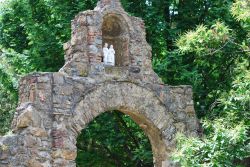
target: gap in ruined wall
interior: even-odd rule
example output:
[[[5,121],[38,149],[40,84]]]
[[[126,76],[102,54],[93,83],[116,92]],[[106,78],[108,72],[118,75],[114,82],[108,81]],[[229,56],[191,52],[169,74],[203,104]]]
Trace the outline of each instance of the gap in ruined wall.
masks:
[[[153,158],[151,146],[149,139],[143,131],[141,126],[147,126],[143,125],[138,126],[138,124],[133,121],[131,117],[122,113],[118,111],[113,111],[111,112],[106,112],[100,115],[92,121],[89,124],[81,133],[78,137],[77,143],[78,153],[76,161],[77,162],[77,166],[81,167],[90,165],[91,166],[134,166],[153,167]],[[94,156],[96,162],[92,162],[91,155],[99,155],[99,163]],[[136,157],[136,161],[132,159]],[[127,162],[131,162],[130,164],[126,164]],[[144,146],[144,149],[140,148]],[[144,154],[141,152],[144,151]]]
[[[118,66],[125,66],[127,61],[127,56],[128,58],[127,51],[128,42],[129,40],[128,39],[126,27],[120,18],[115,15],[111,14],[113,15],[108,15],[104,17],[102,28],[103,47],[105,43],[107,43],[110,45],[108,46],[113,45],[116,52],[115,57],[115,65]]]

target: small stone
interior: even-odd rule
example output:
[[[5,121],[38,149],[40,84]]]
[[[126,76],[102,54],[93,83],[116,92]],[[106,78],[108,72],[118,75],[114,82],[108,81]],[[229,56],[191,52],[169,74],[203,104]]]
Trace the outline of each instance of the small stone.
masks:
[[[31,134],[37,137],[47,137],[48,136],[46,131],[44,129],[40,128],[33,128],[29,131],[31,131]]]
[[[7,151],[3,151],[0,155],[0,159],[1,161],[4,160],[8,159],[9,156]]]
[[[52,154],[52,158],[56,159],[59,158],[64,158],[66,160],[75,160],[77,155],[76,151],[68,150],[55,150],[57,151],[53,151]]]
[[[32,159],[28,161],[28,166],[33,167],[44,167],[41,163],[34,159]]]
[[[6,165],[10,163],[9,162],[8,160],[1,160],[0,165],[2,164]]]
[[[64,86],[62,89],[62,94],[65,95],[71,95],[73,92],[73,86]]]
[[[178,132],[182,133],[185,132],[185,124],[183,123],[176,123],[175,126]]]
[[[47,76],[42,76],[37,78],[39,84],[40,83],[48,83],[50,80],[49,76],[45,75]]]
[[[87,17],[87,25],[91,26],[94,25],[94,21],[92,17],[89,15]]]
[[[186,95],[192,96],[193,94],[192,88],[187,88],[185,92]]]
[[[140,73],[141,69],[138,67],[130,67],[129,70],[130,72],[135,73]]]
[[[72,46],[79,45],[82,43],[82,38],[81,40],[80,34],[75,34],[77,35],[73,35],[71,40],[71,44]]]
[[[93,54],[97,54],[98,52],[98,48],[94,45],[90,45],[89,48],[89,53]]]
[[[143,129],[147,129],[147,125],[145,124],[140,124],[139,127]]]
[[[191,114],[195,114],[195,110],[193,105],[189,105],[191,106],[187,106],[185,110],[186,113]]]
[[[101,45],[102,43],[102,39],[99,37],[98,36],[95,40],[95,42],[97,45]]]
[[[62,158],[62,151],[57,149],[56,151],[53,151],[51,155],[53,159]]]
[[[45,151],[42,151],[38,152],[38,154],[39,158],[44,159],[49,159],[50,157],[50,153],[49,153]]]
[[[68,50],[70,47],[70,42],[66,42],[68,43],[64,43],[63,48],[64,50]]]
[[[77,155],[76,151],[67,150],[63,150],[62,153],[64,159],[69,160],[75,160]]]
[[[28,147],[31,147],[36,146],[37,142],[35,137],[28,135],[30,136],[26,136],[25,139],[25,141],[23,141],[27,144],[24,144]]]
[[[174,88],[172,91],[175,93],[180,94],[184,94],[184,89],[180,88]]]
[[[87,25],[87,21],[86,16],[80,16],[77,21],[80,25],[81,27],[82,25],[82,27]]]
[[[41,124],[41,118],[37,111],[36,112],[35,108],[29,105],[17,119],[17,128],[25,128],[32,125],[33,126],[40,126]]]
[[[56,84],[63,85],[64,83],[64,76],[60,73],[55,73],[53,74],[54,80],[55,85]]]
[[[84,77],[88,76],[89,71],[89,67],[87,63],[79,63],[78,65],[77,63],[77,68],[79,71],[79,76]]]
[[[18,153],[18,148],[16,147],[10,147],[10,155],[14,156],[15,155]]]

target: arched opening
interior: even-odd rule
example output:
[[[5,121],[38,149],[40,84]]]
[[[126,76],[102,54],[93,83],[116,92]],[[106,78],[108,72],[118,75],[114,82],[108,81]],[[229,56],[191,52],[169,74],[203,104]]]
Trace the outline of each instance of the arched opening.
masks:
[[[174,146],[173,140],[175,135],[175,126],[173,125],[173,121],[171,113],[166,111],[166,109],[155,95],[154,93],[144,88],[134,84],[121,82],[123,83],[115,84],[107,83],[100,86],[94,90],[92,90],[81,100],[74,106],[74,113],[73,117],[69,123],[67,127],[69,130],[67,140],[66,138],[64,149],[69,149],[73,152],[70,160],[75,160],[75,157],[72,155],[77,155],[77,137],[81,134],[82,130],[86,128],[93,120],[106,111],[119,111],[129,116],[146,134],[150,141],[151,147],[153,154],[153,162],[155,167],[160,167],[171,166],[171,161],[169,156],[173,150]],[[75,161],[69,161],[69,162],[75,163]]]
[[[89,123],[89,124],[81,133],[78,137],[77,142],[78,154],[77,152],[76,165],[78,167],[97,167],[101,166],[114,167],[129,167],[133,166],[140,167],[153,167],[153,158],[151,146],[150,142],[148,138],[140,126],[133,121],[131,117],[118,111],[113,111],[111,112],[106,112],[102,114]]]
[[[116,52],[115,55],[115,65],[118,66],[127,66],[129,61],[128,54],[129,39],[128,30],[127,31],[128,28],[126,22],[120,17],[114,14],[109,14],[104,17],[104,18],[102,26],[102,37],[103,47],[107,42],[109,45],[113,45],[114,48]]]

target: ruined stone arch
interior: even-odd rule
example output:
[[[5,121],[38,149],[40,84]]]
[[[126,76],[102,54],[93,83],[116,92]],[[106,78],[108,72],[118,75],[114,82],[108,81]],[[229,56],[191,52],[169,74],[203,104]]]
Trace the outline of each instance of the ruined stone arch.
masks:
[[[107,111],[117,110],[123,113],[128,115],[141,127],[142,127],[147,136],[148,136],[151,143],[153,153],[155,166],[170,165],[169,155],[173,149],[173,141],[175,134],[175,130],[166,132],[167,129],[175,129],[173,116],[167,109],[164,105],[153,92],[141,86],[130,83],[124,82],[122,83],[105,83],[99,86],[84,96],[82,100],[75,106],[74,113],[75,113],[69,124],[70,133],[74,134],[75,138],[79,133],[80,135],[82,129],[84,129],[87,125],[91,121],[101,114]],[[74,145],[76,142],[76,137],[73,143]],[[167,137],[169,140],[164,139]]]
[[[189,86],[173,86],[165,85],[152,69],[151,54],[151,48],[147,42],[144,23],[140,18],[129,16],[123,9],[119,0],[100,0],[95,9],[79,13],[72,22],[72,35],[71,40],[64,45],[65,55],[65,64],[59,72],[53,73],[36,73],[25,76],[20,80],[19,93],[19,102],[12,123],[12,135],[0,137],[0,167],[75,167],[76,149],[76,139],[80,131],[92,120],[101,113],[111,110],[117,110],[129,115],[135,122],[143,127],[151,142],[155,162],[154,163],[155,167],[165,167],[178,166],[177,164],[173,164],[169,158],[170,154],[176,146],[175,139],[175,135],[180,132],[188,136],[197,136],[199,127],[197,118],[196,118],[192,96],[192,88]],[[122,62],[121,66],[109,67],[104,66],[101,61],[102,45],[102,29],[103,19],[105,25],[105,17],[110,18],[113,29],[110,33],[116,30],[116,25],[118,32],[114,37],[124,39],[124,48],[120,51],[122,55]],[[109,33],[105,35],[113,37]]]

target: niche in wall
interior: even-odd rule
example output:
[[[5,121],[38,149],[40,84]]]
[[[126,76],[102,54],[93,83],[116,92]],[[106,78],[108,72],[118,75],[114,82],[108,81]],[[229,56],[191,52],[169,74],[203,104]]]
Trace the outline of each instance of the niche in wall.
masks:
[[[129,36],[127,28],[127,25],[120,17],[115,15],[116,14],[109,14],[105,16],[104,19],[102,26],[102,39],[103,45],[102,43],[103,47],[105,43],[107,43],[110,45],[108,46],[113,45],[116,52],[115,57],[115,65],[118,66],[124,66],[128,65],[129,60],[128,53],[129,40]]]

